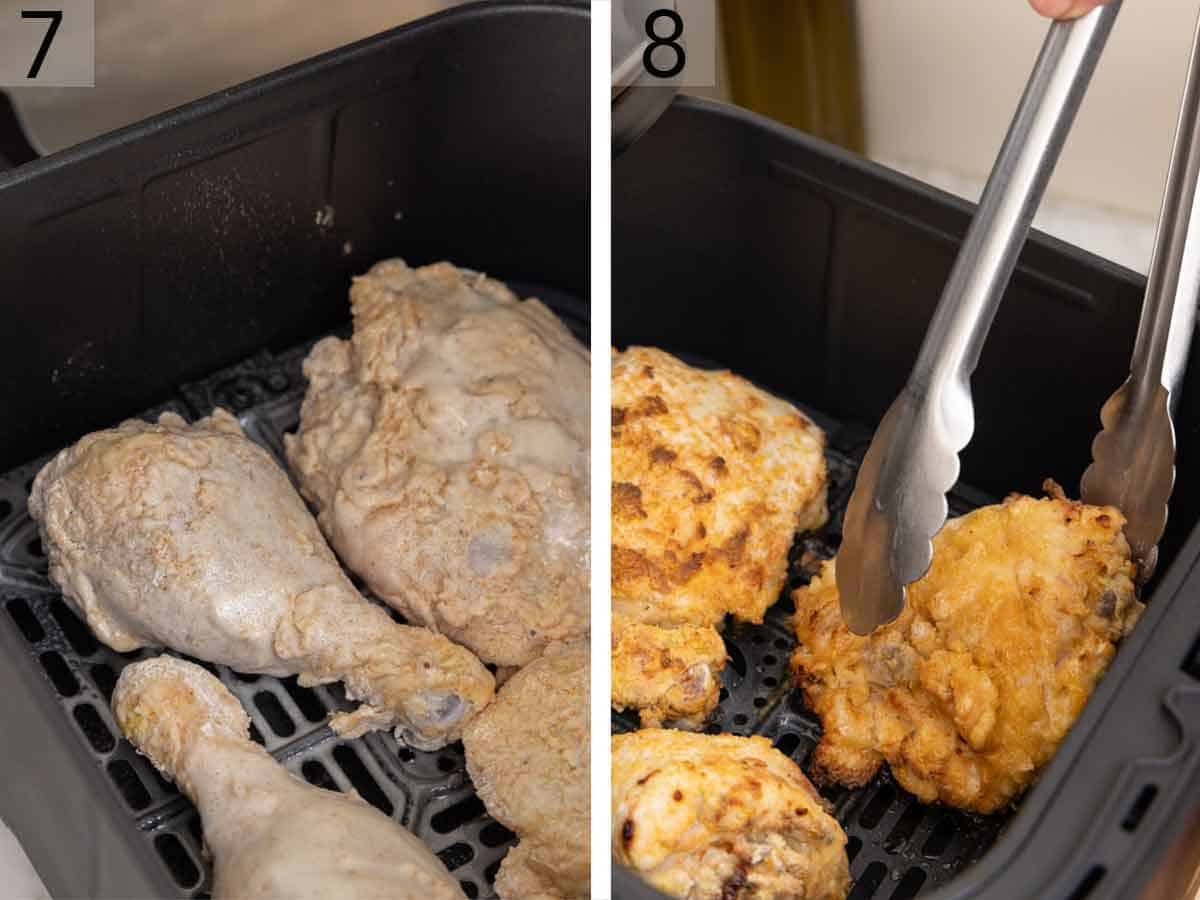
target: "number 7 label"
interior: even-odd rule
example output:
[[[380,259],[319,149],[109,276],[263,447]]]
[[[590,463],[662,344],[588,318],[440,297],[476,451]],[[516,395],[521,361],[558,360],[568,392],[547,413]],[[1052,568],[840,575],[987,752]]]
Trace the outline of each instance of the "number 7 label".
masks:
[[[94,0],[0,0],[0,87],[66,87],[94,85]]]

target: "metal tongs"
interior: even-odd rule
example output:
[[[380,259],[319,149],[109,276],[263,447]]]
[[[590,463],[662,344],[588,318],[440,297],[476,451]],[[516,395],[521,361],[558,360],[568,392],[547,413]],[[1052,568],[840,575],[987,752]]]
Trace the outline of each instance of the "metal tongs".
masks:
[[[1197,224],[1197,186],[1200,173],[1200,21],[1194,39],[1149,271],[1129,377],[1105,403],[1101,412],[1102,429],[1092,444],[1093,461],[1082,477],[1081,494],[1085,503],[1114,505],[1126,516],[1125,534],[1139,566],[1139,580],[1145,582],[1153,573],[1157,560],[1157,545],[1165,529],[1175,474],[1175,436],[1173,419],[1193,333],[1200,285],[1200,228]]]
[[[864,458],[846,514],[836,571],[843,617],[851,631],[862,635],[895,618],[903,609],[906,585],[924,576],[932,561],[932,537],[943,527],[948,511],[946,493],[959,478],[959,455],[975,430],[970,378],[1036,210],[1121,4],[1115,1],[1073,21],[1052,23],[925,337],[909,381],[885,415]]]

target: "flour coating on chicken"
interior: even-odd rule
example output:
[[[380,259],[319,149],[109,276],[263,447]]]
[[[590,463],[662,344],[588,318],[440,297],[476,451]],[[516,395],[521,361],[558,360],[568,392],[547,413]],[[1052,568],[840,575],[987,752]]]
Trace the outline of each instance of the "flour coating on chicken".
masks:
[[[759,622],[785,585],[788,553],[797,531],[819,527],[827,518],[823,431],[795,407],[729,372],[697,369],[660,350],[634,346],[612,358],[612,587],[614,616],[619,620],[667,628],[714,628],[729,614],[740,620]],[[702,705],[688,709],[688,720],[695,724],[716,705],[717,690],[709,690]],[[656,709],[673,705],[644,696],[635,703],[614,699],[618,704],[650,707],[647,725],[661,717]],[[613,629],[617,652],[641,651],[647,640],[623,638]],[[693,634],[685,643],[710,645],[721,638],[711,631],[703,637]],[[664,666],[654,665],[645,680],[660,680]],[[681,644],[682,635],[663,635],[659,642]],[[628,658],[613,663],[630,672],[636,660]]]
[[[349,698],[364,701],[355,711],[336,715],[332,726],[349,736],[370,728],[396,727],[402,740],[424,749],[436,749],[459,738],[463,724],[493,698],[493,677],[471,652],[426,629],[396,624],[382,608],[361,596],[342,570],[292,483],[268,452],[245,437],[236,418],[220,408],[210,416],[190,424],[174,413],[164,413],[156,424],[135,420],[87,435],[55,456],[37,475],[28,504],[48,556],[50,577],[100,640],[120,653],[146,646],[164,646],[241,671],[282,676],[298,674],[303,685],[343,680]]]
[[[909,587],[906,607],[897,620],[864,638],[851,633],[841,620],[835,561],[828,562],[811,584],[796,591],[794,625],[799,644],[791,662],[809,703],[822,720],[824,735],[812,759],[816,772],[851,787],[866,783],[886,761],[900,784],[920,798],[984,813],[996,811],[1018,796],[1051,757],[1074,722],[1114,654],[1115,643],[1133,627],[1143,607],[1134,594],[1135,567],[1122,531],[1124,519],[1116,509],[1067,501],[1051,482],[1056,495],[1045,500],[1016,495],[948,522],[934,540],[934,558],[929,574]]]
[[[499,691],[496,699],[463,735],[467,769],[490,814],[516,832],[520,841],[503,860],[494,884],[501,900],[586,900],[590,895],[590,835],[589,642],[580,641],[548,647],[544,655],[511,677]]]
[[[410,618],[463,643],[487,661],[506,666],[526,665],[550,642],[584,636],[589,628],[589,353],[538,300],[520,301],[502,284],[445,262],[413,269],[397,258],[380,263],[354,282],[350,294],[355,333],[348,341],[328,337],[317,344],[303,365],[309,383],[297,434],[285,437],[287,456],[334,549],[376,594]]]
[[[689,900],[845,900],[850,883],[844,833],[798,765],[761,736],[706,735],[671,730],[649,729],[612,737],[612,847],[615,861],[635,869],[646,881],[669,896]]]

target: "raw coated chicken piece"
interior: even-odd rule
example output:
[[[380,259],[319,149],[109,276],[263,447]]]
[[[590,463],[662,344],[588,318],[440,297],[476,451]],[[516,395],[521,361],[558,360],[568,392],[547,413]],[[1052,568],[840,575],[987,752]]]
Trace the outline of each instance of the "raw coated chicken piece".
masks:
[[[156,425],[132,419],[116,428],[90,434],[56,456],[36,477],[29,503],[50,561],[50,576],[100,640],[121,653],[147,646],[163,646],[244,672],[284,676],[297,673],[304,685],[343,680],[348,697],[363,702],[357,710],[334,719],[334,727],[351,736],[369,728],[395,727],[399,738],[418,748],[433,749],[458,739],[464,724],[491,700],[495,682],[479,660],[441,635],[394,623],[385,610],[362,597],[346,577],[284,472],[264,449],[245,438],[235,417],[221,409],[191,426],[174,413],[164,414]]]
[[[297,433],[285,437],[288,460],[332,545],[347,566],[363,578],[372,591],[410,618],[452,638],[498,666],[524,666],[550,642],[586,636],[589,611],[589,353],[538,300],[519,301],[505,286],[482,275],[444,263],[413,269],[397,258],[378,263],[354,282],[350,294],[355,329],[350,341],[327,338],[316,345],[303,365],[309,384]]]
[[[192,663],[164,655],[125,667],[111,698],[115,719],[129,741],[192,800],[201,814],[205,843],[214,858],[214,898],[246,900],[322,900],[333,897],[349,900],[462,900],[464,894],[439,859],[417,838],[357,796],[316,788],[290,773],[249,737],[249,719],[236,699],[214,676]]]
[[[630,867],[667,896],[700,900],[845,900],[850,885],[845,834],[797,763],[774,748],[766,737],[696,734],[673,730],[649,729],[612,737],[612,847],[615,861]]]
[[[827,518],[824,432],[795,407],[730,372],[697,369],[656,348],[632,347],[612,357],[612,583],[614,626],[614,686],[636,682],[638,666],[645,666],[642,689],[613,695],[614,706],[643,707],[646,726],[673,717],[677,724],[697,727],[718,703],[717,628],[729,613],[740,621],[760,622],[783,588],[787,573],[787,556],[796,532],[821,526]],[[670,648],[670,665],[646,650],[654,645]],[[637,634],[621,635],[618,623],[642,623]],[[655,634],[653,630],[685,627],[686,632]],[[652,693],[655,684],[665,696]]]
[[[544,655],[511,677],[498,692],[496,701],[466,727],[463,738],[468,772],[490,814],[518,834],[520,843],[507,854],[494,883],[501,900],[586,900],[590,896],[589,837],[590,784],[589,697],[589,643],[584,641],[548,646]]]
[[[1019,795],[1053,754],[1083,708],[1114,653],[1116,643],[1133,628],[1143,608],[1134,591],[1135,568],[1122,528],[1125,520],[1117,509],[1067,501],[1053,481],[1047,483],[1050,499],[1016,495],[949,521],[935,538],[932,569],[909,587],[906,606],[898,618],[865,637],[852,634],[841,620],[835,561],[827,562],[811,584],[794,592],[794,626],[799,643],[791,662],[810,706],[821,717],[824,735],[812,758],[818,775],[852,787],[867,783],[886,760],[900,785],[920,798],[983,813],[997,811]]]

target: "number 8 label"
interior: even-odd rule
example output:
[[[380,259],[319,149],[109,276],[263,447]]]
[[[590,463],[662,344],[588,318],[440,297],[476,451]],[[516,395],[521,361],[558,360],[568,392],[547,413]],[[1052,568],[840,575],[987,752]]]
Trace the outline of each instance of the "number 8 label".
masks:
[[[686,62],[686,54],[684,48],[678,41],[683,33],[684,27],[682,18],[676,11],[668,9],[660,9],[652,12],[647,16],[645,23],[645,32],[650,41],[643,53],[643,65],[647,72],[656,77],[663,78],[673,77],[682,72]],[[675,61],[669,68],[659,68],[653,60],[654,51],[660,47],[667,47],[674,53]],[[662,19],[668,20],[672,26],[671,33],[660,37],[655,30],[655,24]]]

